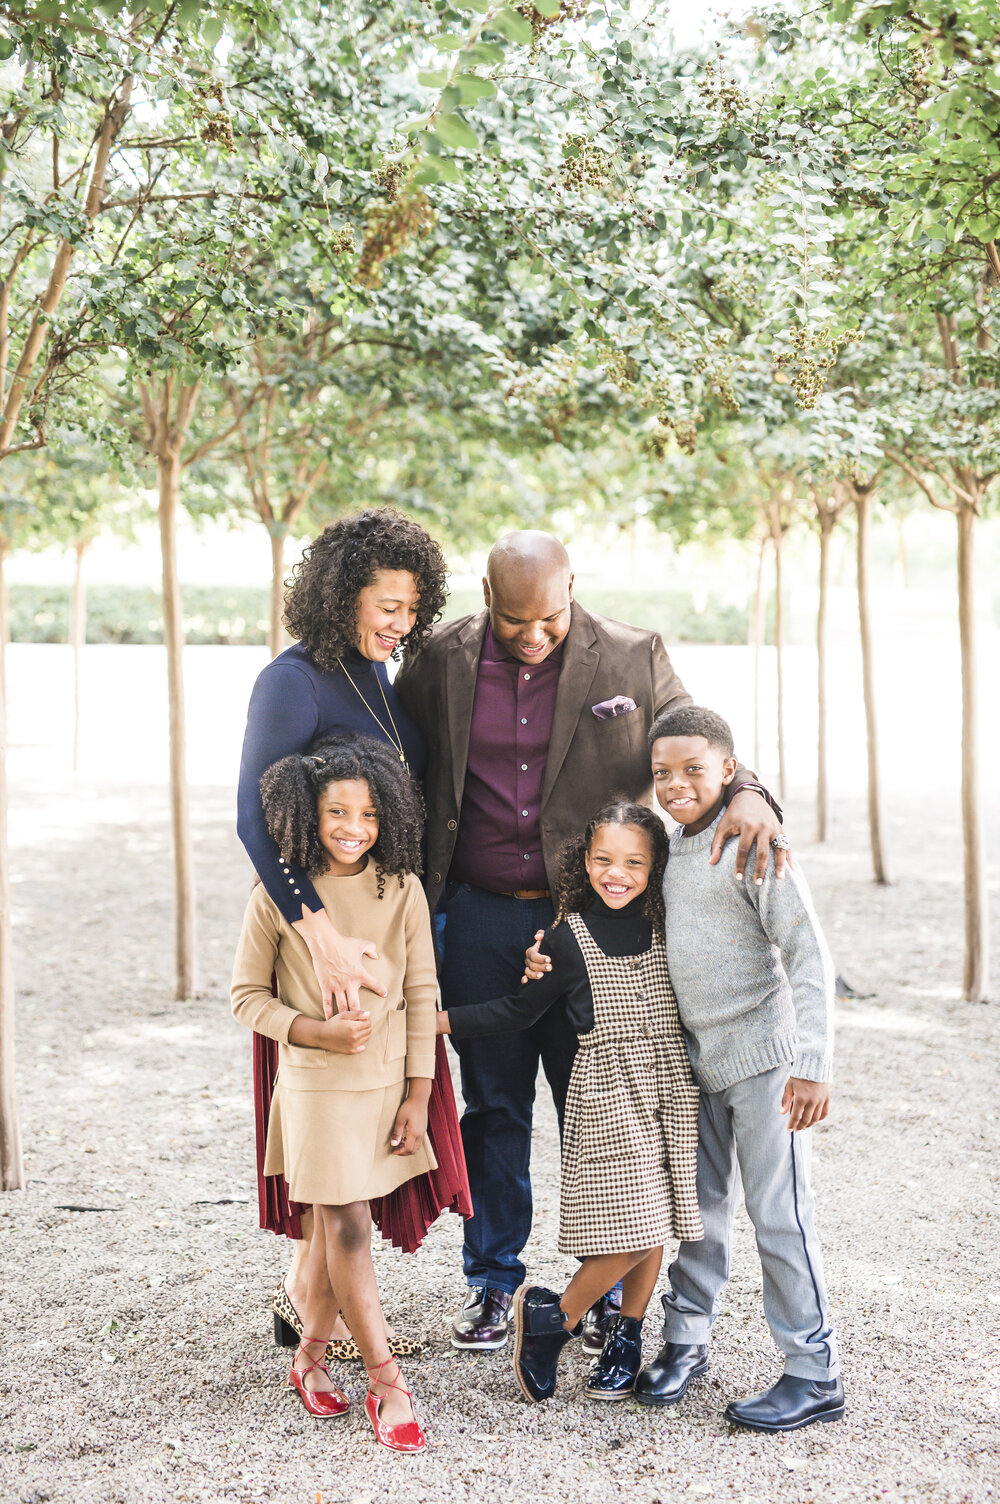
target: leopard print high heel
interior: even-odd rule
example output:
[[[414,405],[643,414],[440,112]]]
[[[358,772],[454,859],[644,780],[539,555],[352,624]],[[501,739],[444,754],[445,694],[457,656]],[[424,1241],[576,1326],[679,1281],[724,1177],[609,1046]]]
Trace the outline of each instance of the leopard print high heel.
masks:
[[[302,1322],[289,1297],[282,1278],[275,1289],[272,1298],[275,1344],[284,1347],[297,1347],[303,1332]],[[361,1361],[361,1353],[353,1338],[331,1340],[327,1345],[324,1359],[325,1363]],[[389,1340],[390,1351],[394,1357],[417,1357],[425,1351],[426,1343],[418,1339],[397,1336]]]

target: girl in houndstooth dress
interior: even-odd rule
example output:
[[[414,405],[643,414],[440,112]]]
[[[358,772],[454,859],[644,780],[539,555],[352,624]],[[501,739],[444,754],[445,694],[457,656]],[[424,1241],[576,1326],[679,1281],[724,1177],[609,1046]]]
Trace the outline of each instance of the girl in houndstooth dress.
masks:
[[[553,1393],[559,1350],[577,1332],[584,1313],[620,1279],[623,1303],[586,1388],[591,1398],[620,1399],[629,1393],[641,1360],[641,1324],[658,1276],[665,1240],[695,1240],[703,1236],[695,1191],[698,1099],[666,966],[663,932],[662,878],[667,856],[667,837],[660,819],[643,805],[617,801],[602,808],[564,853],[557,896],[557,919],[539,947],[551,959],[551,970],[507,997],[438,1014],[438,1031],[465,1038],[527,1029],[552,1006],[564,1006],[579,1040],[562,1126],[562,1172],[559,1249],[582,1260],[563,1295],[525,1284],[516,1296],[515,1375],[523,1392],[535,1401]]]

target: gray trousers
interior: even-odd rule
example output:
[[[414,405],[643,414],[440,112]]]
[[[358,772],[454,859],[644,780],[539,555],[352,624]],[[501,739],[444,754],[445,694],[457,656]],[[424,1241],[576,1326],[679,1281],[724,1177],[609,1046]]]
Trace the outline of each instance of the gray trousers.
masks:
[[[829,1320],[819,1244],[814,1224],[814,1201],[809,1187],[810,1131],[790,1133],[779,1106],[790,1072],[784,1065],[715,1093],[702,1090],[699,1117],[697,1193],[705,1235],[703,1241],[683,1242],[668,1272],[671,1290],[664,1298],[663,1339],[677,1344],[707,1343],[721,1292],[729,1276],[732,1223],[742,1177],[747,1212],[754,1227],[762,1267],[764,1310],[775,1343],[785,1355],[785,1373],[809,1379],[834,1378],[840,1373],[836,1339]]]

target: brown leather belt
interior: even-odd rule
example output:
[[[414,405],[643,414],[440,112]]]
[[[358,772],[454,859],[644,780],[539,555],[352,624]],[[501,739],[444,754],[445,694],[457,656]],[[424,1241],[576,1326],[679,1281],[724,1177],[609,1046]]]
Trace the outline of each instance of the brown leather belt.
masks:
[[[552,897],[549,889],[524,889],[513,891],[502,896],[511,896],[520,900],[529,900],[546,899]]]

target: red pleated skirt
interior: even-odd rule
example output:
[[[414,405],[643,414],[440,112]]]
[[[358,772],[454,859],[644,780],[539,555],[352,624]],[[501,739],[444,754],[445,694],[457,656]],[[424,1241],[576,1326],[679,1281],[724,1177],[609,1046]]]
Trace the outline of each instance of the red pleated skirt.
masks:
[[[444,1040],[440,1035],[436,1042],[436,1067],[428,1107],[428,1131],[438,1163],[437,1169],[411,1179],[386,1196],[370,1201],[371,1215],[383,1238],[405,1252],[415,1252],[432,1224],[447,1210],[470,1219],[473,1210],[459,1123]],[[282,1175],[264,1176],[263,1169],[268,1122],[277,1066],[277,1044],[270,1039],[255,1032],[253,1061],[259,1218],[261,1228],[295,1239],[301,1238],[300,1215],[309,1208],[288,1199],[286,1181]]]

